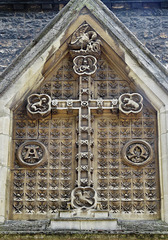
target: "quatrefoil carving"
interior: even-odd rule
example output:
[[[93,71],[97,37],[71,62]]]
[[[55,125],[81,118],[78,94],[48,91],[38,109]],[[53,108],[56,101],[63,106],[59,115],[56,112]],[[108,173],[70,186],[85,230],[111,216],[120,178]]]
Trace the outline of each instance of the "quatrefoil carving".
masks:
[[[33,94],[29,96],[27,100],[28,103],[27,108],[28,115],[32,118],[36,118],[45,117],[49,114],[50,114],[51,110],[51,99],[49,95],[45,94]]]
[[[71,194],[71,204],[73,208],[83,208],[81,209],[90,208],[95,208],[97,203],[97,196],[96,192],[93,188],[89,187],[78,187],[74,189]]]
[[[79,75],[84,75],[82,74],[91,75],[97,70],[97,65],[96,67],[97,61],[97,60],[94,56],[88,55],[86,56],[79,56],[75,57],[73,61],[74,63],[74,68],[73,66],[75,73],[77,73]]]
[[[128,94],[130,93],[124,93],[126,94],[122,94],[119,98],[119,107],[120,111],[126,114],[133,113],[138,113],[142,110],[143,106],[143,98],[140,94],[136,93]]]

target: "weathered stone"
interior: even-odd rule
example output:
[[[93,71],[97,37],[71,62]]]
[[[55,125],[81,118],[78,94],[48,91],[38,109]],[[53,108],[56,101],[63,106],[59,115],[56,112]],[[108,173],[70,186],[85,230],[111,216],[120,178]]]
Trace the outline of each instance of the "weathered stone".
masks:
[[[21,239],[28,239],[55,239],[59,238],[60,239],[64,238],[65,240],[68,236],[68,233],[70,233],[71,239],[75,239],[76,236],[78,240],[79,239],[83,239],[85,233],[85,239],[89,238],[94,239],[115,239],[119,240],[120,239],[124,240],[129,239],[146,239],[144,240],[153,239],[168,239],[168,225],[161,221],[124,221],[118,220],[118,227],[114,230],[110,230],[102,231],[101,229],[93,230],[85,229],[85,231],[80,230],[80,233],[74,229],[70,229],[65,232],[64,229],[56,230],[53,224],[48,220],[42,220],[40,221],[7,221],[3,224],[0,225],[0,239],[4,240],[5,239],[16,239],[12,237],[18,236],[17,237],[21,236]],[[92,236],[87,234],[92,233]],[[77,233],[74,235],[74,231]],[[53,228],[50,227],[53,225]],[[20,238],[15,238],[18,239]]]

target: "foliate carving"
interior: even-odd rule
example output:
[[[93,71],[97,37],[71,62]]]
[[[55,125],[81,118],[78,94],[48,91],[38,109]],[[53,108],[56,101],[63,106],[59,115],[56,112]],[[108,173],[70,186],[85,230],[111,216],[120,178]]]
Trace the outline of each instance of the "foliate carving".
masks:
[[[13,207],[15,211],[15,213],[21,213],[23,209],[23,205],[24,207],[23,202],[15,202],[13,205]]]
[[[88,178],[81,178],[80,181],[80,185],[83,186],[83,187],[88,186],[89,182],[88,184]]]
[[[73,106],[73,101],[70,99],[68,99],[67,102],[67,108],[72,108]]]
[[[52,102],[52,106],[57,107],[58,105],[58,100],[57,99],[53,99]]]
[[[29,96],[27,100],[28,103],[27,108],[28,115],[32,118],[38,118],[48,116],[46,115],[50,114],[51,108],[51,99],[49,95],[45,94],[33,94]]]
[[[123,157],[125,161],[129,164],[137,166],[139,166],[147,164],[151,160],[153,155],[153,151],[151,147],[146,141],[140,140],[132,140],[125,145],[123,149]]]
[[[122,214],[124,212],[131,214],[138,213],[142,213],[147,216],[150,212],[145,207],[148,201],[153,201],[158,207],[157,190],[157,184],[155,180],[157,171],[154,167],[150,165],[151,158],[141,150],[141,154],[143,158],[142,163],[142,167],[137,169],[141,164],[133,164],[123,160],[122,152],[125,145],[131,142],[131,138],[135,139],[133,143],[137,143],[147,150],[148,146],[142,144],[146,141],[139,142],[138,134],[141,134],[142,139],[147,139],[146,132],[151,129],[155,129],[155,119],[151,116],[150,122],[154,123],[149,127],[144,123],[149,120],[143,117],[143,111],[137,115],[130,114],[129,116],[118,113],[119,119],[114,116],[110,117],[95,117],[96,126],[95,129],[95,136],[97,136],[97,150],[94,152],[98,170],[96,175],[97,177],[98,195],[104,208],[114,213],[118,213]],[[149,155],[152,156],[155,144],[149,139],[147,144],[149,144],[151,150]],[[118,189],[121,194],[116,194]],[[131,167],[137,165],[136,169]],[[130,158],[134,155],[130,154]],[[140,206],[139,202],[143,202]],[[116,205],[118,206],[116,211]],[[156,214],[157,211],[153,212]],[[107,201],[105,205],[105,201]]]
[[[137,213],[144,213],[144,204],[141,202],[137,202],[139,203],[135,203],[133,206],[134,212]]]
[[[152,180],[149,180],[145,182],[145,185],[147,189],[155,189],[156,185],[156,182]]]
[[[81,89],[81,94],[87,94],[88,96],[89,92],[89,89],[87,87],[86,89],[84,88]]]
[[[30,213],[34,213],[36,208],[35,204],[31,202],[30,202],[25,205],[26,211],[26,212],[30,214]]]
[[[99,54],[100,52],[100,48],[101,40],[99,40],[96,32],[92,30],[90,26],[85,22],[73,33],[71,40],[70,45],[69,45],[72,50],[73,53],[80,54],[86,54],[90,53],[95,54],[93,53]]]
[[[14,184],[14,188],[18,190],[22,190],[24,185],[24,183],[20,181],[15,181]]]
[[[89,104],[88,101],[82,101],[81,103],[81,107],[88,107]]]
[[[26,174],[21,171],[17,171],[19,172],[14,172],[14,178],[17,179],[23,179],[25,175]]]
[[[80,75],[87,74],[85,75],[90,75],[94,73],[95,73],[95,72],[97,68],[96,63],[97,63],[97,59],[93,56],[89,55],[85,56],[78,56],[73,59],[74,66],[73,68],[76,74]]]
[[[117,107],[118,99],[115,98],[111,100],[112,107],[114,108],[116,105]]]
[[[148,202],[146,207],[148,212],[152,214],[156,213],[157,211],[157,203],[153,202]]]
[[[101,98],[99,98],[97,102],[97,113],[103,113],[103,99]]]
[[[126,93],[122,94],[119,98],[119,107],[120,111],[126,114],[133,113],[138,113],[142,110],[143,106],[143,99],[141,95],[137,93],[131,93],[133,94]]]
[[[72,192],[71,197],[71,203],[72,207],[77,208],[93,208],[95,207],[97,202],[96,201],[96,193],[94,189],[90,187],[79,187],[75,188]]]
[[[17,154],[18,160],[20,165],[26,167],[35,167],[43,163],[43,161],[45,161],[47,154],[47,150],[45,146],[42,143],[34,141],[30,141],[23,143],[18,149]]]

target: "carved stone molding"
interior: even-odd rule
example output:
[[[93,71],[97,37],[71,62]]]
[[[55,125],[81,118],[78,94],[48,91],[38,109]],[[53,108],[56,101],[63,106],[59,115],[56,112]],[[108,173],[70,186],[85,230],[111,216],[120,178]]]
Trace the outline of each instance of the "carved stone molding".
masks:
[[[36,141],[28,141],[19,146],[19,147],[17,151],[17,157],[20,165],[24,167],[36,167],[42,164],[45,160],[47,156],[47,150],[45,146],[41,143]]]
[[[132,140],[125,144],[125,145],[122,151],[123,158],[127,164],[132,165],[138,166],[142,166],[148,164],[152,158],[153,156],[153,151],[151,146],[150,145],[150,144],[143,140]]]
[[[119,107],[120,111],[126,114],[133,113],[138,113],[142,110],[143,106],[143,98],[140,94],[136,93],[128,94],[130,93],[126,93],[122,94],[119,98]]]
[[[78,187],[74,189],[71,194],[71,206],[74,208],[92,208],[96,207],[97,203],[97,197],[96,192],[93,188],[89,187]]]
[[[51,107],[51,99],[49,95],[45,94],[33,94],[29,96],[27,100],[28,104],[27,107],[27,111],[29,116],[34,119],[35,118],[46,117],[49,113],[50,115]]]
[[[73,68],[76,74],[80,75],[84,75],[84,74],[88,75],[92,75],[94,72],[95,74],[95,72],[97,68],[96,63],[97,63],[97,59],[93,56],[89,55],[85,56],[78,56],[74,58],[73,63],[74,61],[74,66]]]

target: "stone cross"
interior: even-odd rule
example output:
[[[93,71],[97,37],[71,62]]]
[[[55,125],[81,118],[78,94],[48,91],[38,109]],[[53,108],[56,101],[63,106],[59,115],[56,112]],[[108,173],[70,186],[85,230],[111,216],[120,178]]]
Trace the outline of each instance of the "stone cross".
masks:
[[[123,94],[117,99],[92,99],[91,86],[92,82],[90,77],[97,71],[97,58],[99,54],[101,41],[97,38],[97,34],[91,30],[88,24],[84,22],[75,32],[72,37],[70,45],[73,58],[74,67],[73,68],[75,72],[79,77],[79,100],[74,100],[70,99],[66,100],[51,99],[47,94],[31,94],[28,99],[27,112],[32,117],[44,117],[48,115],[52,108],[59,110],[67,110],[67,112],[71,112],[74,110],[78,110],[78,125],[77,134],[78,138],[76,143],[78,150],[76,157],[77,165],[77,171],[76,188],[72,191],[71,198],[71,208],[96,208],[97,204],[97,196],[94,187],[92,175],[93,175],[93,163],[94,159],[93,150],[93,141],[92,137],[93,131],[91,121],[92,123],[91,111],[96,109],[97,113],[102,113],[104,109],[110,109],[112,112],[118,109],[126,114],[133,113],[137,113],[141,111],[143,106],[143,99],[141,95],[137,93],[128,94],[130,93]]]

